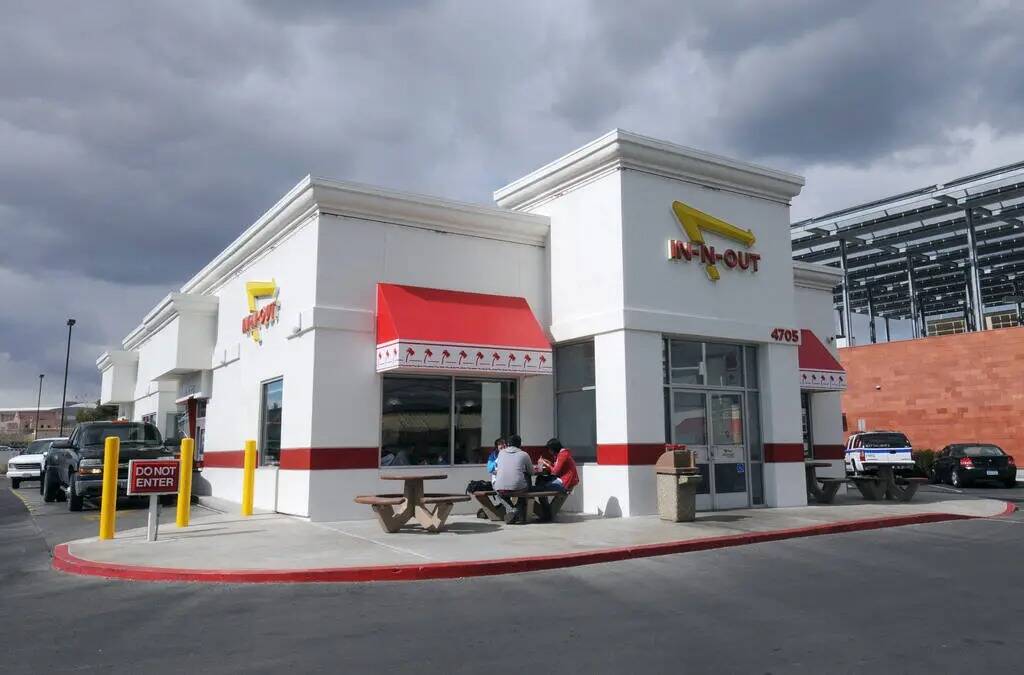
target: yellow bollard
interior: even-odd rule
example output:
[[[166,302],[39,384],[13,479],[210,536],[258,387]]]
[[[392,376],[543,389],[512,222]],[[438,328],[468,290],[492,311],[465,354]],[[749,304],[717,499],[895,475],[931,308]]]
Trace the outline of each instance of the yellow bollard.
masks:
[[[120,439],[116,437],[105,437],[104,451],[99,538],[103,540],[114,539],[117,499],[119,452]]]
[[[257,457],[256,444],[256,440],[248,440],[245,442],[244,459],[243,486],[242,491],[242,507],[241,514],[244,516],[251,516],[253,512],[255,470]]]
[[[181,440],[180,453],[179,478],[179,488],[177,502],[176,523],[177,527],[188,527],[189,523],[194,445],[194,440],[190,438],[185,438]]]

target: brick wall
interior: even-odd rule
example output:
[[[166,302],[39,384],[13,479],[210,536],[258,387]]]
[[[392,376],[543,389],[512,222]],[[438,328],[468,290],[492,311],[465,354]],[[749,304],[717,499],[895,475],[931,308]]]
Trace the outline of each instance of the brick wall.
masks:
[[[1024,464],[1024,327],[1015,327],[972,333],[942,336],[839,349],[840,360],[848,374],[848,388],[841,399],[847,422],[847,434],[857,431],[858,419],[865,419],[867,429],[891,429],[905,432],[915,447],[939,450],[948,443],[979,441],[995,443],[1014,456],[1019,466]]]

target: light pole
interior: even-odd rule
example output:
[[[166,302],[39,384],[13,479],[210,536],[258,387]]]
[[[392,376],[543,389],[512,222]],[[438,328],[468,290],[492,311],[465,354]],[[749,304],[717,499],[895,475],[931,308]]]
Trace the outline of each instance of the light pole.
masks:
[[[34,440],[38,439],[39,421],[40,408],[41,396],[41,390],[43,382],[44,374],[39,374],[39,383],[37,399],[37,405],[35,418],[34,433]]]
[[[72,329],[76,322],[72,317],[67,320],[68,332],[66,359],[64,377],[64,382],[62,398],[60,425],[59,436],[63,437],[63,432],[65,415],[66,397],[66,392],[68,375],[70,352],[70,345]]]

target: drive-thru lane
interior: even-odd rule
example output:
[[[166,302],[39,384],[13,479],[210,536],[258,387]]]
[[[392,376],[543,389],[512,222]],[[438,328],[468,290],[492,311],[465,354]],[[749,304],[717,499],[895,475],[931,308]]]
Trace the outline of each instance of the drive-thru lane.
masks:
[[[1015,669],[1020,660],[1022,587],[1012,581],[1024,553],[1024,520],[1020,513],[1005,518],[935,524],[803,539],[548,572],[466,580],[363,585],[250,586],[129,583],[65,575],[49,569],[49,549],[60,540],[92,534],[95,523],[51,505],[34,505],[35,515],[6,488],[0,488],[0,564],[5,622],[5,672],[96,670],[107,672],[222,672],[326,669],[353,672],[516,672],[549,667],[554,658],[562,670],[601,672],[913,672]],[[495,639],[523,646],[514,662],[495,660]],[[944,630],[937,618],[956,615],[956,631]],[[144,519],[144,509],[118,517]]]

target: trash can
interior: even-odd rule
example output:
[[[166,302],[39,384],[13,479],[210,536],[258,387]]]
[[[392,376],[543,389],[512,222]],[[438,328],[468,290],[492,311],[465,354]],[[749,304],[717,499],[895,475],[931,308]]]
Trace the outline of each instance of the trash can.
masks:
[[[695,465],[692,451],[688,451],[684,445],[666,444],[666,451],[660,456],[655,465],[659,514],[661,519],[673,522],[691,522],[695,520],[695,505],[696,489],[702,479]]]

